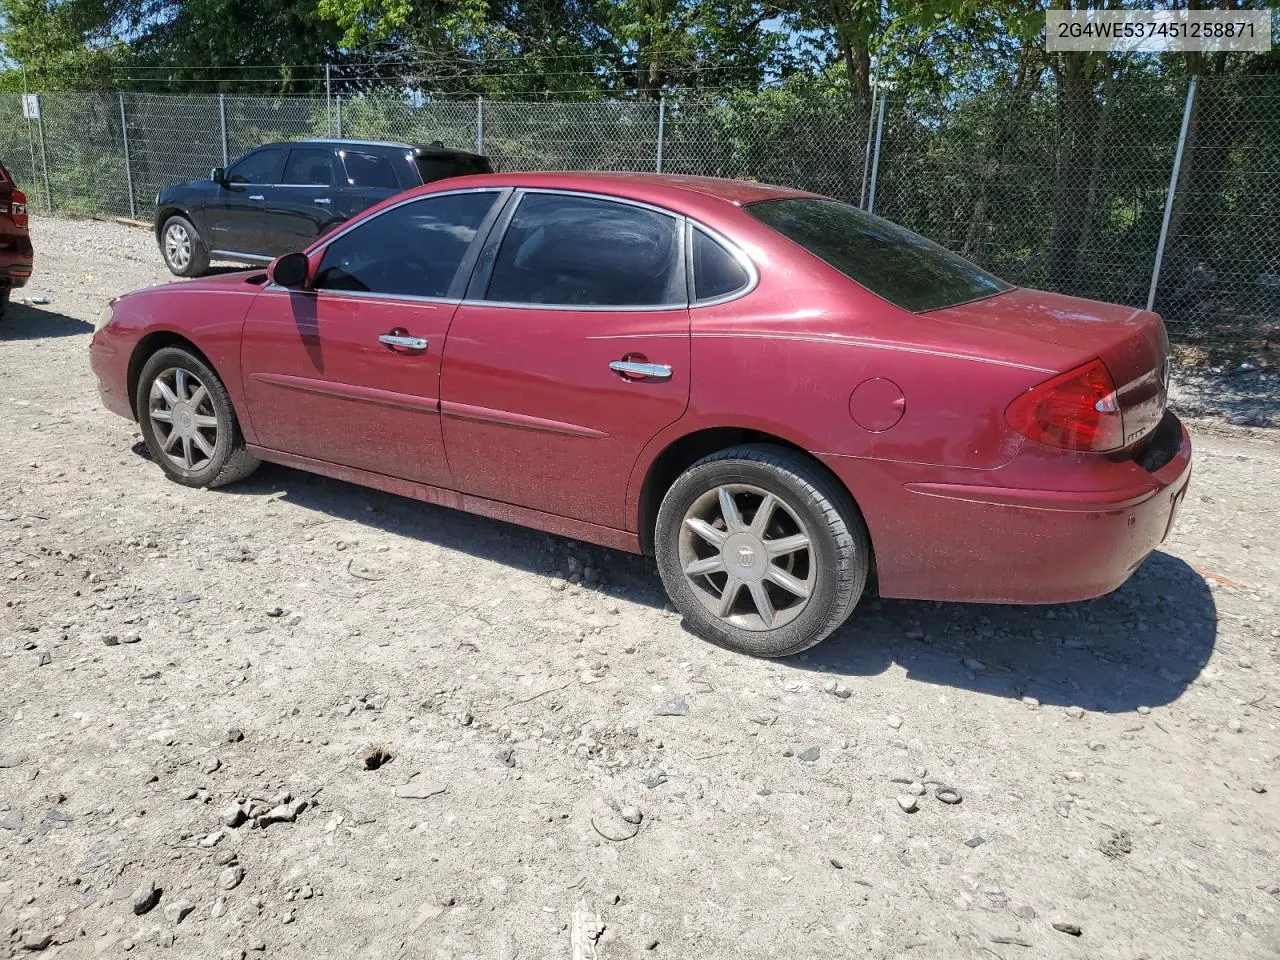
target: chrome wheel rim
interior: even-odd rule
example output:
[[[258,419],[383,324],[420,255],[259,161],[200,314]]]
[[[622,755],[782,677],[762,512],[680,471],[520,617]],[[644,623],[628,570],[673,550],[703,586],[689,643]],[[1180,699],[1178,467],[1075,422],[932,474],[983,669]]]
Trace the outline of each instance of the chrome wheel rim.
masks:
[[[174,367],[163,370],[152,382],[149,397],[149,418],[161,453],[177,466],[188,471],[203,469],[212,461],[218,443],[219,431],[218,421],[208,389],[197,376],[182,368]]]
[[[705,608],[718,619],[746,631],[775,630],[795,620],[807,606],[816,589],[819,573],[813,549],[813,534],[794,508],[775,495],[753,484],[736,483],[717,486],[698,497],[685,514],[679,533],[679,559],[688,584]]]
[[[165,233],[165,255],[171,265],[179,269],[183,269],[190,263],[192,250],[190,234],[183,224],[175,223],[167,227]]]

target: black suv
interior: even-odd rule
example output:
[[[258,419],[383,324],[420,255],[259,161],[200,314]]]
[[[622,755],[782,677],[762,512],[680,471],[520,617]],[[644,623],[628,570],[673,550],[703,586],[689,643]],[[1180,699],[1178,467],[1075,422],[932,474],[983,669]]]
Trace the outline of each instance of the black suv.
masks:
[[[189,278],[205,272],[211,258],[257,263],[304,248],[330,229],[389,196],[415,186],[453,176],[493,172],[485,156],[444,147],[439,141],[427,147],[372,141],[318,139],[289,143],[266,144],[246,154],[225,170],[215,167],[209,180],[191,181],[163,189],[156,197],[155,233],[166,263],[173,274]]]

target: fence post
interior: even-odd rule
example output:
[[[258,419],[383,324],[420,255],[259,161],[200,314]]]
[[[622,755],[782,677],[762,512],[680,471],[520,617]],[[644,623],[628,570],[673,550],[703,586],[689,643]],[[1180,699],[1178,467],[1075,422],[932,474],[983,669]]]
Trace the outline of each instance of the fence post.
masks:
[[[336,110],[336,135],[339,139],[343,137],[342,100],[340,93],[336,98],[335,102]]]
[[[37,93],[37,103],[36,115],[41,159],[45,189],[45,204],[47,213],[52,213],[52,205],[50,181],[45,144],[45,138],[43,124],[43,96]]]
[[[656,172],[660,174],[663,170],[665,125],[665,97],[660,97],[658,103],[658,122],[656,152]]]
[[[1179,136],[1176,149],[1155,257],[1146,308],[1153,310],[1171,218],[1190,119],[1195,97],[1198,77],[1193,74],[1190,79]]]
[[[229,163],[228,141],[225,104],[225,95],[219,93],[219,111],[221,135],[221,142],[223,165],[224,169]]]
[[[331,82],[331,65],[326,62],[325,67],[326,114],[327,126],[327,135],[332,137],[334,124]]]
[[[475,152],[482,155],[484,151],[484,102],[483,97],[477,97],[476,106],[476,123]]]
[[[874,214],[879,160],[880,156],[886,104],[886,98],[883,91],[880,95],[874,145],[874,153],[872,159],[870,173],[870,180],[868,194],[867,212]]]
[[[136,204],[131,169],[131,164],[124,94],[120,91],[119,96],[120,113],[126,181],[128,191],[130,218],[136,220]]]

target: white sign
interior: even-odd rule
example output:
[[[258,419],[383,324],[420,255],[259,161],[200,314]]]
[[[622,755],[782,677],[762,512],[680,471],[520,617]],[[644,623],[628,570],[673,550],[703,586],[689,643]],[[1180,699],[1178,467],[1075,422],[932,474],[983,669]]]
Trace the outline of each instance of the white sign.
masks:
[[[40,103],[38,94],[23,94],[23,114],[25,119],[39,119],[40,115]]]
[[[1150,53],[1191,51],[1214,52],[1266,52],[1272,49],[1271,10],[1203,10],[1173,9],[1152,11],[1084,9],[1084,10],[1047,10],[1046,39],[1048,52],[1107,51],[1129,53]]]

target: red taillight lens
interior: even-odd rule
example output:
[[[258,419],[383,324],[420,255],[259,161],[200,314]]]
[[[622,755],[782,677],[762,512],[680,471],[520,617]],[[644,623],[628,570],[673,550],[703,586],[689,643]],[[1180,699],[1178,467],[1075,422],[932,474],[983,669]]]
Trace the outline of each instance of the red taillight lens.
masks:
[[[24,227],[28,225],[28,218],[26,201],[26,197],[24,193],[15,189],[11,192],[10,215],[16,226]]]
[[[1006,420],[1015,430],[1034,441],[1063,449],[1096,452],[1103,452],[1121,448],[1124,444],[1123,420],[1111,375],[1100,359],[1096,359],[1034,387],[1014,400],[1006,410]]]

